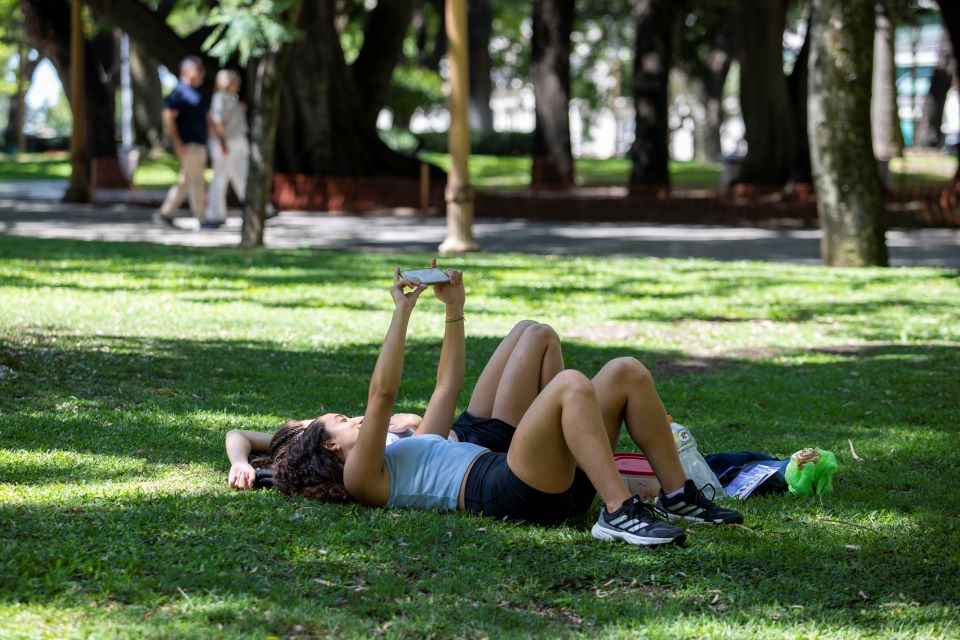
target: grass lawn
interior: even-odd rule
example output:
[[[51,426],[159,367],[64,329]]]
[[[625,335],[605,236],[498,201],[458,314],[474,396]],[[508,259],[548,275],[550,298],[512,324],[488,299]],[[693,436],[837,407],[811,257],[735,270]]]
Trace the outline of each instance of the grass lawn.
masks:
[[[704,452],[751,449],[785,456],[809,444],[832,449],[840,460],[833,493],[821,498],[760,497],[740,503],[748,528],[692,527],[686,547],[649,550],[593,540],[588,531],[597,513],[550,529],[471,516],[324,505],[267,491],[238,493],[227,490],[223,434],[232,427],[273,431],[283,419],[330,410],[351,414],[363,411],[368,377],[393,306],[386,290],[393,265],[423,265],[429,256],[315,251],[252,251],[0,237],[0,638],[530,637],[648,638],[953,638],[960,635],[960,540],[955,519],[960,509],[960,388],[960,282],[956,272],[930,269],[835,269],[755,263],[476,255],[444,261],[468,273],[468,388],[503,332],[524,316],[551,322],[564,338],[567,365],[591,372],[612,355],[635,354],[653,369],[669,412],[692,430]],[[400,410],[421,411],[429,396],[442,330],[442,306],[425,294],[412,320]]]
[[[893,159],[890,166],[892,181],[895,186],[935,185],[944,183],[952,177],[956,169],[956,157],[933,152],[911,150],[902,158]],[[470,158],[471,179],[476,187],[486,189],[520,189],[529,185],[532,160],[526,157],[490,156],[475,155]],[[20,159],[8,154],[0,154],[0,180],[68,179],[70,174],[69,158],[66,153],[49,153],[45,154],[30,154]],[[629,159],[615,158],[606,160],[580,159],[576,161],[577,183],[582,186],[622,186],[627,184],[631,166]],[[671,161],[670,168],[674,188],[717,188],[720,183],[722,167],[719,163],[687,162]],[[178,167],[173,157],[168,155],[157,158],[142,158],[134,177],[134,182],[141,188],[169,186],[175,181]],[[449,170],[449,155],[436,153],[420,153],[422,159]]]

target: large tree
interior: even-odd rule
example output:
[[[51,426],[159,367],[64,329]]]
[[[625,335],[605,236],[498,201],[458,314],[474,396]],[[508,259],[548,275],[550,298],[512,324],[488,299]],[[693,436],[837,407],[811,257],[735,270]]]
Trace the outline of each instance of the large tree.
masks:
[[[471,131],[491,131],[493,127],[493,115],[490,104],[492,94],[491,63],[489,44],[492,33],[493,15],[489,0],[471,0],[468,4],[468,24],[469,34],[468,38],[469,54],[469,114]]]
[[[668,81],[671,64],[672,39],[675,13],[673,0],[637,0],[634,11],[635,35],[633,82],[633,92],[635,112],[635,139],[630,151],[632,162],[630,186],[670,186],[668,141],[669,131],[667,107],[668,103]]]
[[[808,119],[811,143],[811,153],[819,214],[823,235],[821,247],[822,259],[827,265],[842,266],[886,265],[888,260],[885,237],[882,189],[871,145],[870,110],[874,26],[874,0],[813,0],[811,34]]]
[[[790,180],[797,142],[796,130],[791,124],[795,118],[783,65],[783,39],[789,0],[739,0],[734,6],[735,45],[740,69],[740,103],[744,122],[747,152],[740,169],[738,182],[769,184],[783,184]]]
[[[276,170],[280,172],[320,175],[363,176],[417,176],[419,171],[419,160],[393,152],[378,136],[375,119],[386,99],[393,69],[399,59],[405,33],[410,23],[414,0],[379,2],[373,10],[361,12],[360,19],[364,19],[362,48],[352,64],[347,63],[340,40],[337,21],[345,17],[337,13],[340,4],[335,0],[313,0],[304,2],[297,27],[305,36],[292,47],[290,63],[284,76],[276,145]],[[126,32],[162,64],[174,69],[185,55],[202,55],[201,45],[211,33],[211,28],[202,28],[185,36],[178,35],[166,22],[163,16],[154,14],[147,5],[138,2],[111,0],[89,0],[90,6]],[[210,68],[217,66],[207,55]]]
[[[133,118],[134,136],[136,144],[145,147],[151,151],[161,151],[164,145],[162,115],[162,107],[163,91],[160,79],[158,63],[141,45],[130,43],[130,72],[133,101]]]
[[[118,63],[117,42],[112,31],[99,25],[85,43],[86,145],[88,159],[95,160],[97,171],[94,180],[101,186],[121,185],[125,181],[118,162],[115,112]],[[24,15],[26,31],[32,45],[53,63],[67,92],[68,99],[73,101],[73,93],[70,89],[70,3],[66,0],[21,0],[21,7]]]
[[[570,40],[575,11],[574,0],[533,0],[533,11],[530,71],[535,99],[535,112],[536,116],[533,143],[532,183],[570,187],[574,181],[574,167],[571,147],[569,117],[570,87]]]

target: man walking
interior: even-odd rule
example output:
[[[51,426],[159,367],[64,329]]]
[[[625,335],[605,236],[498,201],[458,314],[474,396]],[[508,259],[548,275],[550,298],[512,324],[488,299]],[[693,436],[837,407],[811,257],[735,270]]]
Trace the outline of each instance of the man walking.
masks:
[[[179,83],[163,102],[162,118],[165,129],[172,143],[174,151],[180,162],[180,170],[177,183],[170,188],[155,219],[171,228],[175,226],[173,219],[175,212],[188,197],[192,214],[199,222],[203,221],[205,213],[204,201],[206,189],[204,174],[207,163],[207,119],[208,103],[200,91],[205,77],[205,70],[202,62],[198,57],[188,56],[181,61]]]

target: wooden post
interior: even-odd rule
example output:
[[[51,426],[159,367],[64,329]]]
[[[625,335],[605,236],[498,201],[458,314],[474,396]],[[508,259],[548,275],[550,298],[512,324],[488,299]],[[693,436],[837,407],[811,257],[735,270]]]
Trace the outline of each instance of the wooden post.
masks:
[[[440,254],[457,254],[481,249],[472,234],[472,227],[474,207],[474,194],[469,179],[468,163],[470,148],[468,116],[469,83],[467,29],[467,0],[446,0],[445,14],[448,43],[448,55],[450,74],[450,91],[449,100],[450,122],[448,147],[451,157],[451,163],[445,195],[447,210],[447,236],[439,247]]]
[[[63,198],[64,202],[91,202],[87,161],[86,139],[85,46],[82,23],[83,0],[71,0],[71,43],[70,66],[70,87],[73,122],[70,148],[71,164],[70,184]]]
[[[420,162],[420,178],[419,189],[420,209],[421,213],[426,213],[429,208],[430,192],[430,165],[425,162]]]

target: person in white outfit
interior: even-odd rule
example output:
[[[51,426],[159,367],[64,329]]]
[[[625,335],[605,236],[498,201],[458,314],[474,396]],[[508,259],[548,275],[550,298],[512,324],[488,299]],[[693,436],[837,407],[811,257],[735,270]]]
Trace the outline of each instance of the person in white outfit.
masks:
[[[241,81],[239,74],[231,70],[222,70],[217,73],[215,84],[215,92],[212,98],[208,118],[210,132],[209,147],[213,171],[213,177],[210,186],[204,228],[217,228],[223,224],[227,215],[226,197],[228,184],[232,185],[235,193],[241,200],[245,197],[249,160],[248,130],[245,105],[238,98]]]

